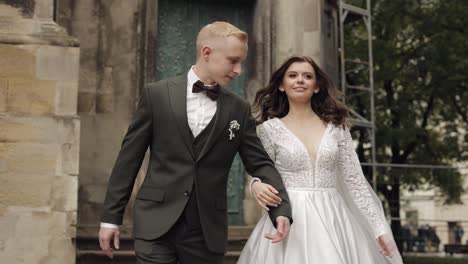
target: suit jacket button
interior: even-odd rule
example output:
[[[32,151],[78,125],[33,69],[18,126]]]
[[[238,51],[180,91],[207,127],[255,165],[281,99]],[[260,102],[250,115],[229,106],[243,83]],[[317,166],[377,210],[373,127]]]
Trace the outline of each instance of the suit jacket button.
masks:
[[[185,191],[184,194],[184,196],[188,197],[190,193],[188,192],[190,191]]]

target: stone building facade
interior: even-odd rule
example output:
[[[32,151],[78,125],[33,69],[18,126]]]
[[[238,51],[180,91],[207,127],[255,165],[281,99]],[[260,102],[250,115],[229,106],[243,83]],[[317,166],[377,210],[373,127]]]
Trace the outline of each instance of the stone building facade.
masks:
[[[80,120],[76,110],[79,74],[79,49],[78,40],[70,36],[53,21],[53,1],[0,1],[0,192],[0,258],[2,263],[73,263],[75,253],[72,240],[75,236],[77,216],[78,182],[80,137]]]

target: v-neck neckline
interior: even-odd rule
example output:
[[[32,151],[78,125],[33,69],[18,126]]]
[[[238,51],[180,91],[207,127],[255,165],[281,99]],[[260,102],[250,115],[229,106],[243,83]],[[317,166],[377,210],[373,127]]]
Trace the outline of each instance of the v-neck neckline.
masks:
[[[321,146],[323,141],[326,136],[330,126],[330,122],[327,123],[325,130],[322,135],[320,139],[318,147],[315,154],[315,160],[313,160],[308,150],[307,146],[303,141],[299,139],[299,137],[290,130],[279,118],[275,117],[278,123],[279,122],[281,127],[296,141],[299,143],[299,144],[303,149],[309,160],[309,163],[313,166],[312,170],[314,175],[316,174],[317,163],[319,159],[320,155]]]

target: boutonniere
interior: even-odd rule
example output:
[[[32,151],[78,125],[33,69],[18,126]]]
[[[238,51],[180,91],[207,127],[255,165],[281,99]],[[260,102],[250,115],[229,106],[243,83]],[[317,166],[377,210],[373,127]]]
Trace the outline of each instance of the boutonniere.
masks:
[[[229,136],[229,140],[232,140],[235,136],[234,130],[239,130],[240,126],[240,124],[236,121],[238,120],[232,120],[230,123],[230,125],[229,129],[228,129],[230,133]]]

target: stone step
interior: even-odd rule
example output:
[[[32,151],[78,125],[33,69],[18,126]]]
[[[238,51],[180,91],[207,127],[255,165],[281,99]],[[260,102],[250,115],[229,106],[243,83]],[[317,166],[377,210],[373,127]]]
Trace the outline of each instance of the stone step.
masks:
[[[114,256],[112,259],[105,255],[102,251],[98,250],[77,250],[76,257],[76,264],[135,264],[136,260],[134,251],[130,250],[124,250],[114,251]]]
[[[135,264],[136,260],[134,251],[130,250],[124,250],[114,251],[114,257],[111,259],[107,256],[100,250],[78,250],[76,257],[76,264]],[[224,264],[236,264],[237,260],[240,255],[241,251],[227,251],[224,260]]]
[[[75,244],[77,249],[82,250],[98,250],[100,249],[99,240],[97,236],[78,236],[75,240]],[[119,242],[119,246],[121,251],[129,250],[133,250],[134,248],[134,242],[133,238],[129,237],[121,237]]]
[[[108,258],[100,249],[99,244],[98,237],[94,235],[79,235],[74,241],[77,250],[76,257],[76,264],[125,264],[136,263],[133,238],[126,236],[120,237],[120,250],[114,252],[114,258],[112,259]],[[249,236],[252,231],[252,227],[246,226],[229,226],[228,231],[228,244],[225,256],[224,264],[235,264]]]

